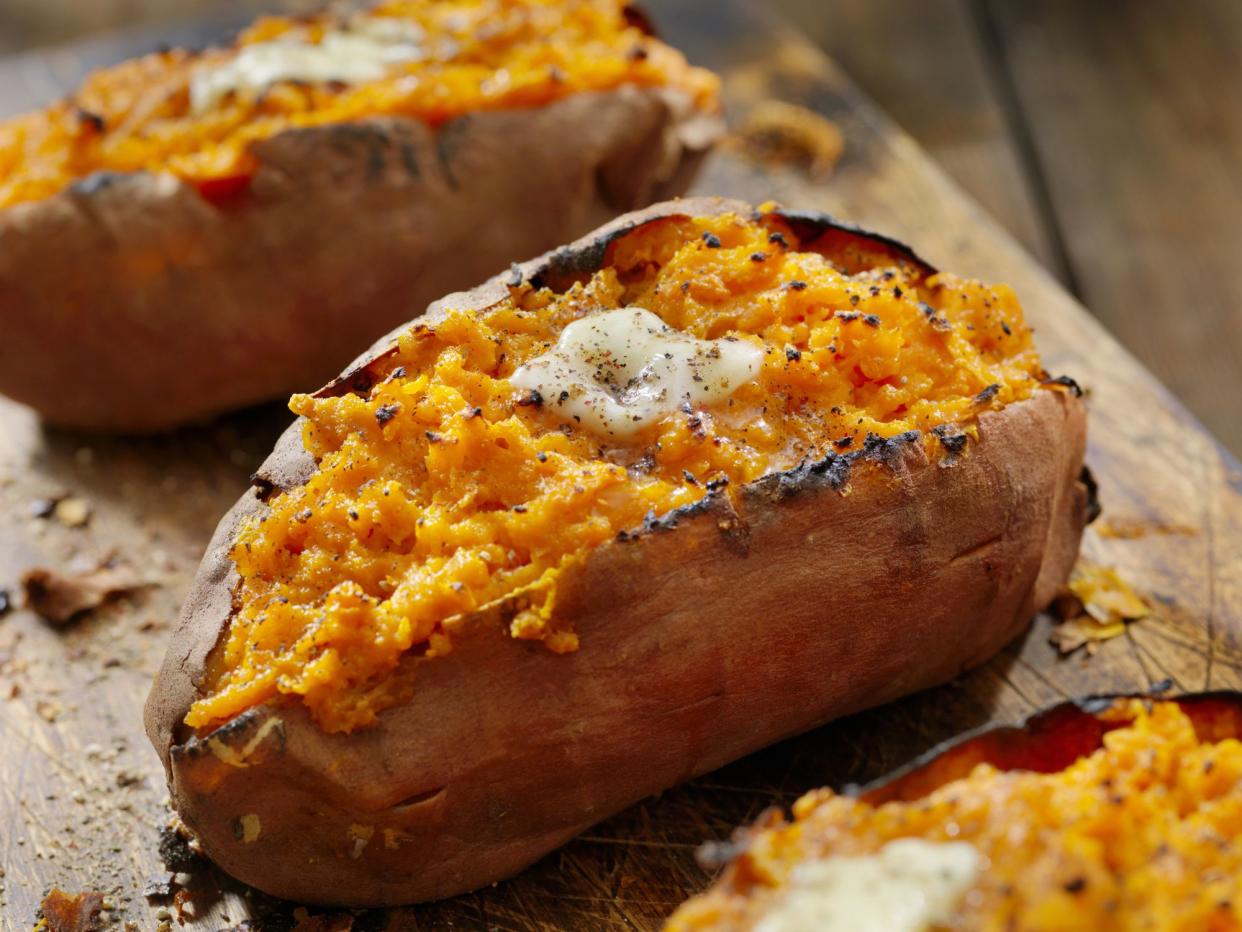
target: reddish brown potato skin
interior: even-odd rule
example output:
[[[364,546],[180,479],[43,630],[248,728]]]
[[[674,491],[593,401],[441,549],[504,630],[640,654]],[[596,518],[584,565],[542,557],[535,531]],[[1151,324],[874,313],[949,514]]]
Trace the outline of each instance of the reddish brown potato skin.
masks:
[[[1127,723],[1102,716],[1118,700],[1137,698],[1175,701],[1190,719],[1200,740],[1213,742],[1242,738],[1242,693],[1230,689],[1173,696],[1102,695],[1064,702],[1040,711],[1015,726],[991,726],[952,739],[936,747],[902,769],[856,791],[856,795],[867,804],[878,807],[890,802],[917,802],[954,781],[968,778],[978,765],[987,764],[1003,772],[1019,770],[1050,774],[1060,773],[1103,747],[1105,734]],[[744,852],[767,830],[778,829],[787,823],[776,809],[770,809],[753,825],[736,830],[730,845],[732,859],[709,889],[700,895],[703,903],[720,907],[724,916],[745,911],[746,895],[753,882],[754,868],[745,863]],[[712,928],[742,928],[740,921],[732,925],[720,919]]]
[[[0,315],[6,330],[0,345],[0,392],[35,408],[50,424],[99,430],[145,432],[210,418],[221,412],[323,383],[349,359],[347,354],[413,316],[444,293],[474,284],[514,259],[554,247],[625,211],[683,191],[720,128],[716,117],[695,111],[683,94],[663,89],[624,87],[612,92],[579,94],[537,109],[471,113],[434,130],[412,119],[386,118],[289,131],[253,147],[261,167],[243,190],[211,200],[173,176],[148,173],[91,176],[50,198],[0,210]]]
[[[1176,702],[1192,722],[1200,740],[1216,742],[1228,739],[1242,739],[1242,693],[1230,689],[1170,696],[1121,694],[1093,696],[1058,704],[1042,710],[1016,726],[989,727],[950,740],[934,748],[904,768],[858,790],[859,797],[875,807],[891,801],[914,801],[925,797],[952,781],[967,778],[977,765],[985,763],[1001,771],[1025,770],[1041,773],[1058,773],[1103,747],[1104,734],[1126,723],[1108,720],[1101,715],[1119,700],[1137,698]]]
[[[344,736],[321,733],[299,703],[281,700],[256,708],[208,736],[191,736],[181,722],[198,693],[204,662],[227,624],[236,574],[227,554],[238,520],[263,510],[261,491],[302,483],[312,466],[295,425],[281,440],[253,489],[222,522],[186,606],[147,709],[147,730],[165,762],[175,806],[211,856],[227,871],[267,892],[294,899],[351,905],[396,904],[447,897],[510,876],[588,826],[643,797],[830,719],[940,683],[985,660],[1020,632],[1068,575],[1086,519],[1089,495],[1080,480],[1085,439],[1084,405],[1068,391],[1044,390],[1030,399],[980,417],[980,440],[950,467],[929,462],[922,442],[888,443],[853,461],[843,495],[840,466],[770,477],[744,489],[735,512],[722,496],[660,528],[607,544],[563,578],[563,610],[582,640],[578,652],[563,657],[507,636],[504,607],[461,622],[449,657],[408,660],[397,675],[416,678],[412,700],[383,714],[377,727]],[[610,241],[650,219],[752,208],[728,201],[694,200],[660,205],[622,219],[573,245],[521,267],[547,282],[600,265]],[[888,241],[869,238],[821,218],[799,221],[842,239],[843,248],[864,247],[916,265],[919,260]],[[504,296],[504,285],[492,283],[440,303],[482,308]],[[368,377],[366,362],[384,357],[381,343],[324,391],[342,391]]]

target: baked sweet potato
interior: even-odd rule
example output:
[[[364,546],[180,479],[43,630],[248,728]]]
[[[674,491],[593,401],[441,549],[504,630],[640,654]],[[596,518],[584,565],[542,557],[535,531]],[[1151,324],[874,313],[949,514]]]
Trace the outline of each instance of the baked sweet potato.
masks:
[[[1105,696],[1054,706],[1017,727],[989,729],[948,743],[890,778],[842,797],[821,789],[797,801],[791,823],[773,811],[733,840],[731,862],[712,889],[683,906],[668,923],[670,932],[698,930],[895,929],[949,928],[967,930],[1228,929],[1242,926],[1242,859],[1233,846],[1242,791],[1242,694],[1216,691],[1159,701],[1150,697]],[[843,882],[865,878],[852,898]]]
[[[472,286],[516,258],[533,255],[587,232],[617,214],[681,192],[720,129],[716,79],[649,35],[621,0],[489,0],[485,2],[387,0],[366,13],[331,12],[306,20],[260,19],[231,49],[157,54],[97,73],[64,102],[0,125],[0,371],[0,389],[58,425],[141,432],[208,418],[219,412],[319,384],[340,370],[354,352],[451,290]]]
[[[324,390],[291,403],[301,415],[214,535],[147,706],[147,730],[166,766],[174,804],[207,851],[229,873],[279,896],[335,903],[390,904],[445,897],[503,878],[630,802],[832,718],[942,682],[985,660],[1020,632],[1069,574],[1087,513],[1082,399],[1043,372],[1013,292],[939,274],[902,245],[821,216],[703,198],[662,204],[627,216],[467,293],[451,295],[365,354]],[[614,343],[601,339],[573,357],[574,338],[601,331],[619,315],[637,315]],[[581,382],[566,374],[576,358],[588,367]]]

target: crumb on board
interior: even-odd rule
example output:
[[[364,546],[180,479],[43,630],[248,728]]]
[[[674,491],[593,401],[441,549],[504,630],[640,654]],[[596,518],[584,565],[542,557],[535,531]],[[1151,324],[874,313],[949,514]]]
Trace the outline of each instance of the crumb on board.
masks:
[[[35,927],[35,932],[93,932],[102,928],[100,915],[104,907],[104,896],[98,892],[88,891],[76,894],[69,894],[53,886],[41,903],[41,917]]]
[[[159,832],[158,855],[168,871],[176,873],[186,873],[191,871],[202,863],[198,853],[185,833],[180,829],[179,824],[164,826]]]
[[[78,528],[83,527],[89,523],[92,513],[91,507],[83,499],[73,496],[62,499],[56,503],[51,516],[67,528]]]
[[[762,100],[752,108],[732,135],[736,145],[747,156],[758,162],[797,167],[813,179],[823,179],[832,174],[844,151],[844,137],[839,127],[831,120],[807,108],[777,100]]]
[[[1053,611],[1060,621],[1050,635],[1050,642],[1064,655],[1085,647],[1089,655],[1095,652],[1102,642],[1124,634],[1128,625],[1151,615],[1149,605],[1118,573],[1114,568],[1080,563],[1076,566],[1066,587],[1053,603]]]
[[[24,572],[21,579],[25,605],[53,626],[65,626],[82,614],[100,606],[109,601],[147,586],[131,568],[106,561],[86,571],[65,573],[45,567],[33,567]]]
[[[1153,536],[1194,536],[1200,532],[1194,527],[1182,524],[1109,515],[1095,524],[1095,534],[1106,539],[1133,540]]]
[[[89,503],[80,497],[69,494],[60,494],[51,496],[38,498],[31,501],[28,507],[29,514],[36,519],[54,520],[68,528],[81,528],[89,523],[93,511]]]

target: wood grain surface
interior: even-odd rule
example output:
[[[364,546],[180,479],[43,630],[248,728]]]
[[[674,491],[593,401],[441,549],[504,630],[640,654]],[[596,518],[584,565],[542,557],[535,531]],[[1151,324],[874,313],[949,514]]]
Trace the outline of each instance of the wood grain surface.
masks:
[[[835,58],[932,156],[1091,309],[1110,331],[1183,400],[1235,454],[1242,453],[1242,420],[1233,409],[1242,389],[1242,267],[1237,262],[1242,196],[1236,168],[1242,155],[1242,111],[1234,104],[1242,93],[1242,6],[1229,0],[1189,0],[1174,4],[1153,0],[1051,0],[1035,4],[1001,0],[772,0]]]
[[[1090,463],[1099,479],[1107,526],[1127,528],[1121,536],[1089,532],[1083,558],[1114,567],[1152,603],[1156,613],[1093,655],[1059,658],[1048,642],[1051,620],[1043,618],[990,664],[950,685],[809,733],[642,803],[593,829],[510,882],[443,903],[383,913],[327,916],[268,901],[202,866],[185,878],[192,895],[181,904],[187,928],[219,930],[256,918],[250,928],[463,929],[654,929],[682,898],[710,879],[692,857],[696,846],[815,786],[871,779],[956,732],[990,722],[1009,722],[1060,698],[1110,690],[1138,690],[1165,679],[1184,690],[1242,686],[1242,469],[1092,317],[804,39],[750,0],[665,0],[650,4],[666,35],[699,62],[724,72],[731,120],[740,125],[752,107],[768,98],[792,101],[836,119],[846,136],[846,154],[831,180],[811,180],[796,166],[758,164],[737,141],[711,158],[695,190],[824,209],[907,239],[941,267],[1012,284],[1023,299],[1049,369],[1076,377],[1090,393]],[[179,905],[141,892],[162,874],[155,836],[168,817],[160,768],[141,731],[141,705],[175,613],[209,533],[289,416],[277,405],[243,413],[209,427],[142,441],[97,438],[43,430],[25,410],[0,402],[0,586],[13,594],[22,570],[114,559],[150,585],[61,631],[20,610],[0,617],[0,929],[28,929],[47,886],[107,893],[113,919],[151,929]],[[149,33],[0,65],[6,107],[22,108],[68,88],[85,68],[144,49],[154,39]],[[80,528],[43,516],[46,500],[69,494],[90,505],[90,521]],[[217,23],[173,35],[179,42],[219,33]]]

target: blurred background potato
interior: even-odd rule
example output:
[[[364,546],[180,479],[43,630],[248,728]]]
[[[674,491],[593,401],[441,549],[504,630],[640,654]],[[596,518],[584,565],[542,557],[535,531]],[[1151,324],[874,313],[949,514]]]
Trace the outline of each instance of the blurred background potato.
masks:
[[[1234,410],[1242,392],[1242,225],[1242,111],[1242,4],[1232,0],[1125,0],[763,0],[823,47],[964,189],[990,212],[1234,453],[1242,453],[1242,420]],[[317,0],[0,0],[0,53],[59,43],[118,28],[144,27],[156,42],[160,23],[205,16],[222,22],[269,11],[301,11],[319,6]]]

